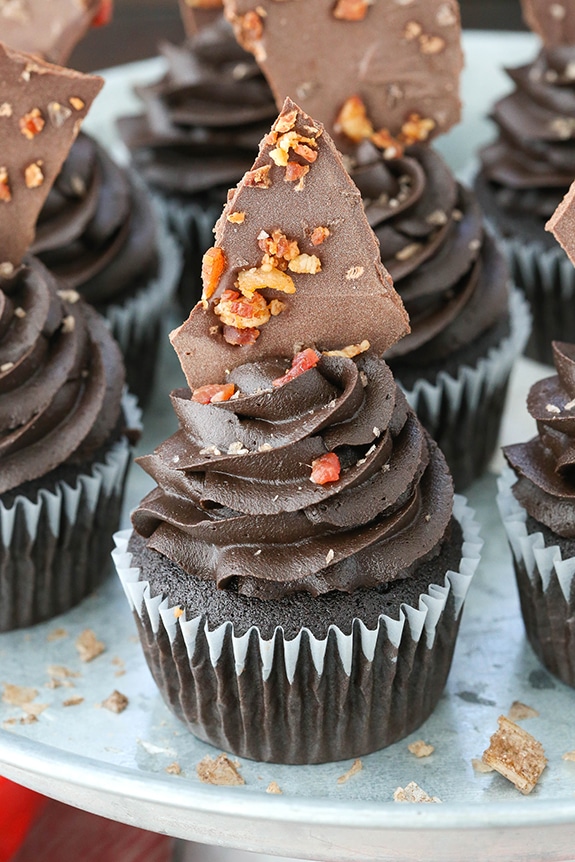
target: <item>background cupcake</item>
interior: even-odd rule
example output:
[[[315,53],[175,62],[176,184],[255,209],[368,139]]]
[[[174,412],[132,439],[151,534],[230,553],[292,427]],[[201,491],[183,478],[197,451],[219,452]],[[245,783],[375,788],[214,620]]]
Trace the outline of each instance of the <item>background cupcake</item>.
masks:
[[[79,601],[109,572],[107,557],[112,532],[118,525],[132,433],[127,430],[135,421],[133,402],[122,399],[124,383],[122,357],[102,318],[79,299],[78,294],[62,289],[42,264],[31,256],[20,262],[34,232],[35,221],[102,80],[57,67],[0,45],[0,73],[4,83],[3,166],[0,172],[0,387],[0,561],[1,583],[0,630],[6,630],[38,622],[63,611]],[[59,111],[69,104],[75,112]]]
[[[141,464],[159,485],[136,508],[132,538],[120,536],[116,562],[135,613],[147,661],[166,702],[197,736],[236,754],[266,761],[300,763],[342,759],[384,747],[419,726],[435,706],[448,673],[463,599],[478,558],[476,535],[461,499],[453,508],[453,486],[443,456],[417,420],[379,354],[408,329],[406,313],[380,261],[376,241],[365,219],[359,197],[327,132],[288,100],[252,167],[229,200],[216,229],[216,245],[205,257],[204,299],[171,337],[190,387],[171,394],[180,429]],[[303,173],[276,162],[285,145]]]
[[[475,196],[457,182],[439,155],[430,146],[430,141],[460,119],[459,77],[463,62],[459,13],[456,2],[434,2],[416,7],[387,2],[356,4],[317,2],[306,18],[317,51],[312,56],[305,40],[298,44],[297,3],[263,2],[258,24],[250,13],[248,0],[226,0],[225,6],[243,46],[255,51],[277,97],[288,92],[302,93],[302,105],[308,110],[316,109],[345,155],[351,175],[361,192],[368,219],[379,240],[383,264],[389,272],[410,316],[411,334],[394,345],[386,357],[417,414],[445,454],[458,490],[483,473],[495,451],[510,373],[515,358],[521,353],[529,332],[528,314],[519,295],[513,294],[504,257],[485,228]]]
[[[92,137],[82,134],[76,139],[39,217],[31,251],[40,258],[65,288],[77,291],[106,318],[124,356],[129,387],[143,406],[150,395],[157,358],[161,320],[170,306],[181,268],[180,252],[167,230],[160,210],[151,203],[144,185],[133,175],[116,165]],[[69,2],[50,10],[50,28],[44,21],[46,10],[40,2],[31,8],[25,20],[11,21],[2,37],[9,46],[19,49],[24,42],[36,56],[57,57],[62,63],[85,33],[88,25],[102,4],[94,2],[81,12],[76,3]],[[70,106],[60,106],[59,115],[63,123],[74,109]]]
[[[533,311],[533,330],[526,354],[539,361],[554,364],[550,345],[553,339],[571,341],[575,328],[572,309],[575,290],[575,275],[563,252],[545,231],[545,225],[566,193],[575,176],[575,95],[573,73],[575,58],[575,3],[569,0],[560,4],[563,13],[561,17],[553,12],[555,4],[534,0],[523,0],[523,10],[528,24],[542,37],[543,45],[537,57],[530,63],[507,71],[516,89],[494,105],[491,116],[498,129],[498,139],[480,152],[481,167],[474,184],[481,206],[503,239],[514,281],[525,292]]]
[[[254,60],[237,45],[229,26],[220,15],[213,25],[207,26],[180,46],[163,43],[160,50],[167,63],[166,73],[159,83],[136,89],[145,107],[141,115],[121,118],[118,122],[119,131],[130,152],[133,166],[166,207],[170,224],[184,251],[184,265],[179,288],[180,304],[186,315],[201,295],[201,257],[213,242],[213,228],[225,202],[228,189],[236,184],[252,163],[260,140],[277,111],[267,84]]]

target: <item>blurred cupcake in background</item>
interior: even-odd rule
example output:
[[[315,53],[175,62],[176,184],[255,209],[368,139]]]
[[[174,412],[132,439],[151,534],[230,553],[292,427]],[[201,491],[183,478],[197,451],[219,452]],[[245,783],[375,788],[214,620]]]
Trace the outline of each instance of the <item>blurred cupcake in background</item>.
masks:
[[[520,67],[506,70],[514,85],[514,90],[494,105],[490,116],[497,126],[498,138],[480,152],[481,167],[475,181],[475,189],[484,211],[502,239],[510,263],[513,279],[529,300],[533,314],[533,331],[526,350],[528,356],[538,361],[553,364],[551,340],[571,341],[575,332],[575,273],[566,256],[545,230],[545,223],[552,215],[575,177],[575,1],[563,0],[560,4],[541,0],[521,0],[526,23],[542,38],[542,47],[534,60]]]
[[[144,184],[132,173],[116,165],[101,146],[90,136],[82,134],[76,139],[38,219],[36,238],[30,248],[67,289],[76,291],[106,317],[125,359],[128,385],[143,407],[147,401],[153,384],[162,319],[172,302],[181,266],[181,254],[165,225],[161,211],[151,203]],[[10,47],[19,48],[25,44],[31,53],[64,62],[91,24],[108,22],[112,3],[79,4],[70,0],[57,5],[56,10],[37,0],[29,4],[26,18],[11,19],[0,35]],[[73,114],[73,105],[51,110],[61,123]],[[45,20],[49,10],[50,28]]]
[[[103,84],[102,79],[52,65],[0,44],[0,77],[3,82],[2,165],[0,172],[0,508],[0,632],[43,621],[67,610],[91,592],[109,572],[108,558],[112,533],[118,527],[132,442],[138,434],[139,414],[132,396],[124,396],[124,372],[121,354],[104,321],[77,293],[66,289],[33,255],[24,256],[33,237],[36,220],[92,101]]]
[[[280,3],[264,0],[254,13],[249,0],[225,0],[225,7],[242,45],[255,53],[278,100],[289,93],[331,130],[353,179],[361,191],[367,217],[380,242],[381,257],[410,316],[411,333],[391,348],[386,358],[422,422],[443,450],[459,490],[483,473],[495,451],[510,373],[515,358],[521,353],[529,333],[529,314],[519,293],[512,290],[506,260],[485,227],[475,195],[459,183],[431,145],[433,138],[449,129],[460,117],[459,78],[463,62],[459,9],[455,0],[434,0],[424,6],[381,0],[377,4],[319,1],[306,11],[306,27],[302,38],[298,24],[301,7],[293,0]],[[306,34],[313,33],[313,53]]]
[[[203,254],[213,243],[213,227],[226,200],[228,189],[234,186],[253,162],[259,142],[277,111],[266,81],[252,57],[238,46],[220,9],[212,1],[189,4],[182,0],[181,6],[188,38],[182,45],[160,44],[160,51],[166,62],[166,73],[158,83],[135,89],[143,103],[143,114],[119,118],[119,132],[130,152],[133,166],[166,207],[170,224],[183,250],[184,262],[178,294],[181,307],[186,315],[199,299],[201,292],[201,263]]]

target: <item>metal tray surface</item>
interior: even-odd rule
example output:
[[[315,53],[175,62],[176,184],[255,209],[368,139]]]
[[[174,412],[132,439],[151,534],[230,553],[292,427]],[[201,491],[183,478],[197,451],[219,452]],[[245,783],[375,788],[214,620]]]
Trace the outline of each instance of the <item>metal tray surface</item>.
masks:
[[[27,630],[0,635],[0,683],[31,687],[38,691],[33,703],[47,706],[31,723],[21,708],[0,701],[0,774],[62,801],[111,818],[176,837],[283,856],[329,860],[387,859],[453,862],[481,860],[515,862],[564,862],[575,858],[575,763],[562,760],[562,754],[575,749],[575,692],[551,677],[538,662],[525,640],[507,545],[495,504],[495,475],[492,471],[473,486],[467,496],[477,512],[486,541],[482,561],[468,597],[449,682],[434,714],[415,734],[385,750],[362,758],[363,769],[342,785],[337,780],[352,762],[296,767],[240,761],[245,787],[213,787],[199,782],[195,767],[205,754],[218,751],[192,737],[165,706],[146,667],[128,605],[114,576],[94,595],[66,615]],[[440,143],[455,170],[466,166],[477,143],[489,136],[481,117],[506,84],[490,67],[521,62],[535,51],[531,36],[472,33],[464,36],[468,62],[464,83],[468,134],[455,130]],[[533,793],[526,798],[497,773],[477,774],[471,760],[482,755],[499,717],[518,699],[540,713],[521,724],[543,743],[549,764]],[[129,93],[133,82],[156,77],[161,66],[156,60],[107,71],[108,84],[87,127],[111,146],[115,143],[112,118],[136,104]],[[148,452],[176,428],[167,393],[182,382],[181,370],[165,337],[156,389],[145,417],[146,430],[138,452]],[[521,359],[514,373],[502,434],[504,443],[528,438],[534,430],[524,408],[528,387],[550,370]],[[402,805],[393,802],[393,790],[412,781],[443,801],[441,805]],[[75,645],[76,637],[89,627],[106,646],[104,653],[90,663],[81,662]],[[150,487],[148,478],[133,464],[124,517]],[[129,697],[128,709],[117,715],[100,705],[115,689]],[[422,738],[436,747],[430,758],[416,759],[407,749],[408,742]],[[60,687],[50,687],[50,667],[56,665],[73,672]],[[271,780],[281,786],[282,796],[265,793]],[[165,772],[176,761],[182,769],[180,776]],[[84,698],[78,705],[64,705],[71,698]]]

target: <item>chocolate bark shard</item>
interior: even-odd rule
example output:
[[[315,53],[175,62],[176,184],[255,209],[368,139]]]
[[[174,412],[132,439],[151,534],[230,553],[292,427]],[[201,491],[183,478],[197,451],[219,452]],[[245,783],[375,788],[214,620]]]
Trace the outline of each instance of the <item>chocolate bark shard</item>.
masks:
[[[287,98],[281,113],[260,147],[260,152],[252,168],[233,191],[216,226],[216,246],[205,260],[205,300],[193,309],[188,320],[170,335],[190,388],[223,381],[226,370],[269,356],[291,357],[305,346],[327,351],[368,340],[376,354],[382,354],[409,331],[408,316],[388,274],[382,265],[378,244],[364,214],[360,193],[349,177],[333,142],[320,126]],[[238,318],[257,305],[262,314],[261,323],[255,323],[258,339],[241,347],[226,340],[234,309]],[[274,283],[280,290],[262,286]]]
[[[34,0],[4,0],[0,5],[0,37],[5,44],[17,50],[28,52],[54,63],[64,64],[77,44],[85,35],[103,5],[102,0]]]
[[[396,137],[412,114],[434,122],[431,137],[444,132],[460,120],[459,78],[463,64],[459,8],[455,0],[427,0],[408,3],[386,0],[363,4],[357,0],[315,0],[310,4],[296,0],[224,0],[226,15],[232,23],[240,44],[255,55],[269,81],[279,107],[287,96],[294,97],[307,113],[323,123],[341,149],[345,143],[335,132],[336,117],[351,97],[359,97],[375,130],[385,129]]]
[[[574,181],[569,190],[546,225],[546,230],[552,233],[565,251],[575,266],[575,183]]]
[[[0,157],[0,268],[7,264],[6,271],[18,265],[33,240],[36,220],[93,100],[103,85],[103,78],[83,74],[46,63],[30,55],[13,50],[0,43],[0,78],[2,85],[0,100],[0,135],[2,142]]]
[[[571,0],[558,0],[554,2],[550,0],[521,0],[524,19],[528,26],[539,35],[547,47],[554,47],[560,45],[575,45],[575,3]]]
[[[205,27],[215,22],[223,14],[223,0],[179,0],[180,13],[187,37],[191,37],[195,35]]]

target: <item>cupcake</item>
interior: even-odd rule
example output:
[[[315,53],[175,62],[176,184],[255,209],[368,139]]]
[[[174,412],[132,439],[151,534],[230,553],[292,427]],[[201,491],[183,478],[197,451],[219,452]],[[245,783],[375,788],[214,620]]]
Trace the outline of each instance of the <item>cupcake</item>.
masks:
[[[533,312],[533,331],[526,350],[528,357],[553,365],[551,346],[552,339],[568,341],[572,339],[575,324],[571,311],[575,294],[575,273],[562,251],[545,232],[545,225],[566,193],[575,175],[575,94],[573,72],[575,57],[575,4],[569,0],[556,4],[540,0],[524,0],[523,7],[527,22],[542,38],[543,44],[536,58],[522,67],[507,70],[515,89],[494,105],[491,116],[498,129],[498,139],[480,152],[481,167],[474,183],[481,206],[504,242],[514,281],[527,297]]]
[[[456,498],[445,460],[408,405],[381,354],[408,331],[407,315],[380,260],[377,243],[364,215],[361,200],[327,131],[288,100],[262,145],[257,160],[230,197],[216,228],[216,245],[204,256],[204,299],[171,337],[190,388],[171,393],[180,429],[140,463],[158,484],[133,513],[134,532],[118,535],[115,561],[133,610],[147,661],[166,703],[197,737],[246,758],[285,763],[315,763],[358,756],[390,744],[419,727],[437,704],[448,673],[465,595],[479,558],[476,528],[462,498]]]
[[[113,532],[118,526],[133,427],[137,419],[133,400],[123,397],[124,379],[121,355],[102,318],[72,291],[63,289],[36,258],[24,255],[33,238],[35,222],[88,109],[102,84],[102,79],[53,66],[0,44],[0,73],[4,86],[2,94],[3,165],[0,172],[0,565],[1,576],[0,631],[5,631],[43,621],[70,608],[88,594],[109,572],[107,554]]]
[[[528,312],[520,296],[512,291],[506,260],[486,228],[475,196],[458,182],[430,143],[460,119],[458,88],[462,61],[459,9],[454,1],[421,4],[320,2],[307,12],[316,52],[311,60],[307,43],[297,44],[299,4],[264,0],[258,25],[250,15],[248,0],[226,0],[226,9],[243,44],[255,52],[276,96],[303,91],[302,107],[324,121],[346,159],[346,164],[362,195],[367,217],[380,243],[382,260],[410,316],[411,334],[394,345],[385,357],[423,424],[443,450],[459,491],[483,473],[496,449],[511,367],[523,348],[529,332]]]
[[[212,26],[205,27],[181,46],[164,43],[160,49],[167,65],[167,72],[157,84],[136,89],[144,104],[144,113],[119,119],[119,132],[130,152],[133,166],[167,210],[169,222],[183,250],[184,264],[178,291],[180,305],[187,315],[201,295],[201,263],[203,254],[213,243],[213,228],[226,200],[228,188],[235,185],[252,164],[259,143],[277,112],[269,89],[254,60],[238,46],[228,25],[220,16]]]
[[[115,164],[95,140],[80,133],[51,190],[38,219],[35,240],[29,250],[43,261],[64,288],[77,291],[106,318],[124,356],[129,389],[144,407],[151,392],[156,364],[161,320],[170,306],[180,273],[181,257],[178,247],[169,233],[162,214],[151,202],[144,184],[135,176]],[[61,49],[66,46],[65,57],[83,36],[89,23],[97,12],[100,18],[109,3],[86,4],[81,16],[77,3],[67,1],[50,10],[50,31],[52,42],[48,45],[45,4],[36,4],[26,19],[11,23],[2,38],[9,47],[19,49],[24,42],[35,56],[60,57],[59,62],[66,60]],[[72,27],[72,6],[77,10]],[[73,109],[66,105],[60,116]]]

